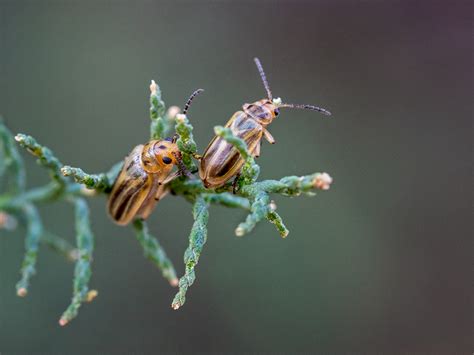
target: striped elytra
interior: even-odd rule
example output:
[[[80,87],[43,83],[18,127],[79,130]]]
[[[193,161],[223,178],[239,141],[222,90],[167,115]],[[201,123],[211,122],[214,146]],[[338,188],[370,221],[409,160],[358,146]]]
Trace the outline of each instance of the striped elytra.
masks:
[[[238,173],[244,162],[236,148],[227,142],[222,137],[215,136],[212,140],[201,158],[199,171],[200,177],[206,187],[219,187]],[[254,153],[259,151],[263,132],[263,127],[242,111],[237,111],[225,126],[231,129],[234,135],[239,137],[244,140],[247,144],[249,151]]]

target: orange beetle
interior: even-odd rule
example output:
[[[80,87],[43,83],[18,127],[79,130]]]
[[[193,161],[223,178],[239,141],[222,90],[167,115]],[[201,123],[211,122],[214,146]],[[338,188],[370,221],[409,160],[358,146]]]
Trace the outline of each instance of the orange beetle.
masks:
[[[125,225],[129,223],[136,217],[145,219],[149,216],[159,199],[163,197],[167,192],[165,185],[172,180],[181,174],[186,173],[185,168],[181,160],[181,153],[178,148],[176,142],[178,136],[176,135],[172,138],[168,138],[164,140],[153,140],[145,144],[136,146],[132,151],[125,159],[122,169],[114,184],[108,200],[108,211],[113,220],[120,225]],[[188,100],[183,111],[185,115],[194,97],[203,91],[202,89],[197,89]],[[178,166],[178,170],[172,173],[174,165]]]

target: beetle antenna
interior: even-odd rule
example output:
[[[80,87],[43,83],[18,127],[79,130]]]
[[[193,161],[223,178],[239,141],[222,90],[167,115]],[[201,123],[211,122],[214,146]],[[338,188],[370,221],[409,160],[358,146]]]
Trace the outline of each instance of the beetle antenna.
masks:
[[[198,95],[204,91],[203,89],[196,89],[189,98],[184,107],[183,113],[185,116],[191,104],[193,99]]]
[[[273,100],[273,98],[267,79],[261,63],[259,59],[256,57],[255,56],[254,60],[264,85],[265,89],[267,93],[267,96],[269,100]]]
[[[187,177],[191,179],[195,178],[194,177],[186,167],[183,162],[182,159],[181,154],[173,153],[172,153],[176,159],[176,160],[178,164],[178,169],[181,174],[181,175],[185,175]]]
[[[329,116],[332,115],[330,114],[332,113],[327,110],[326,109],[311,105],[303,104],[282,104],[277,107],[284,107],[300,109],[305,109],[310,110],[317,111]]]

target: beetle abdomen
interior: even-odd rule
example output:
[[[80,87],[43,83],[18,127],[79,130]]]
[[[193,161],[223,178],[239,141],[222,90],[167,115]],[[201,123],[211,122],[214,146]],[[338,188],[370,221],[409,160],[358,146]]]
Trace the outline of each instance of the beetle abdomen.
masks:
[[[152,179],[142,168],[140,160],[140,154],[143,149],[143,145],[139,145],[133,149],[129,156],[125,159],[123,167],[115,182],[108,201],[108,210],[110,215],[116,223],[123,225],[127,224],[133,219],[144,202],[152,189],[153,183]]]
[[[244,161],[236,148],[220,137],[215,136],[210,143],[203,155],[200,165],[199,173],[202,180],[206,187],[219,187],[239,173]],[[235,113],[225,126],[231,128],[234,135],[244,140],[247,144],[248,149],[254,156],[257,147],[260,143],[263,133],[263,127],[257,122],[243,112],[241,111]]]

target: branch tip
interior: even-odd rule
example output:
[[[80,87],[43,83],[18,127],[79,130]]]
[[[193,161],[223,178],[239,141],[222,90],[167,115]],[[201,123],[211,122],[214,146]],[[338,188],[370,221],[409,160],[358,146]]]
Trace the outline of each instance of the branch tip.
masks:
[[[97,190],[90,188],[82,186],[80,192],[81,190],[81,194],[87,197],[91,197],[96,195],[98,194]]]
[[[239,226],[239,228],[238,226],[235,230],[235,235],[239,237],[240,237],[244,236],[245,232],[243,228]]]
[[[178,123],[184,123],[187,118],[187,116],[185,114],[179,113],[177,114],[176,114],[175,118]]]
[[[331,183],[332,185],[333,179],[328,173],[324,172],[316,174],[313,184],[315,188],[322,190],[329,190]]]
[[[73,261],[77,261],[78,260],[80,256],[80,252],[79,249],[76,248],[72,250],[68,253],[68,256],[69,260]]]
[[[23,288],[19,288],[17,291],[17,296],[21,297],[25,297],[27,294],[28,293],[27,289],[22,287]]]
[[[11,230],[17,229],[16,228],[18,223],[15,217],[3,212],[0,212],[0,229]]]
[[[179,114],[181,110],[180,107],[176,106],[172,106],[168,108],[166,115],[168,120],[172,120],[176,119],[177,115]]]
[[[92,302],[98,295],[98,291],[94,289],[89,291],[88,292],[86,295],[85,300],[87,302]]]
[[[271,200],[269,204],[269,207],[270,211],[276,211],[277,207],[276,202],[273,200]]]
[[[156,95],[158,86],[154,80],[151,80],[150,89],[151,95]]]
[[[63,176],[70,176],[72,173],[72,168],[69,166],[64,166],[60,169]]]

